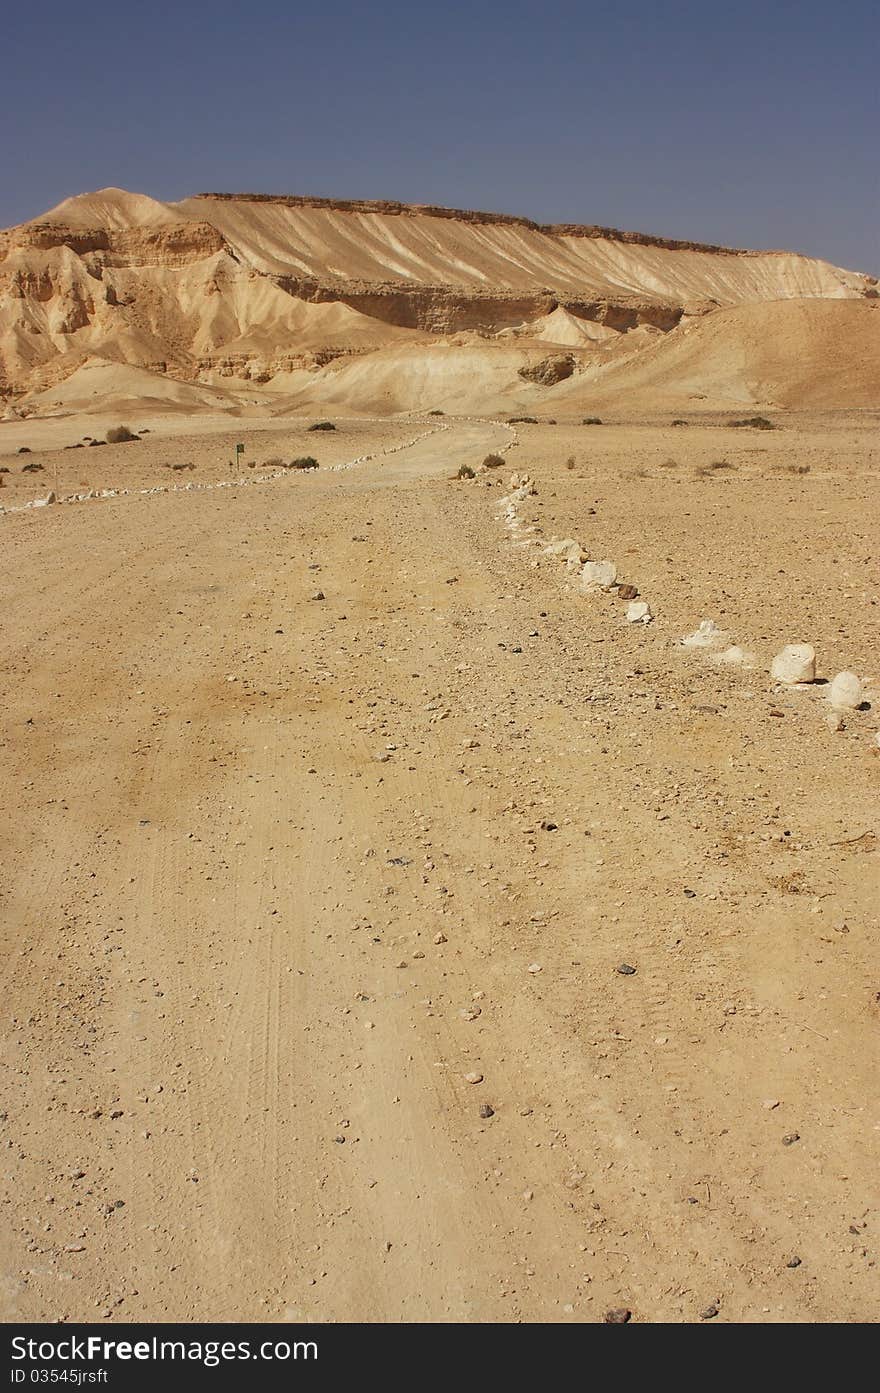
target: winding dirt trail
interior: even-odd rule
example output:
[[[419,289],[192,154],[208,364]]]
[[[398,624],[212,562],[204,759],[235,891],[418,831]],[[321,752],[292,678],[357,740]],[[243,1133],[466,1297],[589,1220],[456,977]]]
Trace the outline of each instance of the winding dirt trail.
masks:
[[[711,715],[642,631],[609,633],[606,619],[560,591],[556,572],[529,569],[492,520],[493,492],[450,486],[456,467],[508,442],[502,427],[474,422],[357,469],[275,487],[124,500],[22,518],[4,537],[9,578],[0,656],[4,692],[2,930],[4,1154],[0,1242],[5,1319],[595,1320],[623,1305],[639,1320],[862,1320],[876,1315],[876,1123],[865,1106],[872,1095],[870,949],[875,881],[863,851],[827,851],[842,811],[832,791],[810,786],[799,800],[797,838],[813,847],[818,912],[766,891],[778,847],[755,839],[792,775],[781,755],[742,753],[752,716],[747,701]],[[603,695],[626,696],[610,720]]]

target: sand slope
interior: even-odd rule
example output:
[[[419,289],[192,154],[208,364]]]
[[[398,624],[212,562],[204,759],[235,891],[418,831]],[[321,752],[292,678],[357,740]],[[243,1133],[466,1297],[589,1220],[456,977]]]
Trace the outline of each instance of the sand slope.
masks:
[[[708,404],[774,405],[784,407],[821,408],[834,406],[873,407],[880,405],[880,302],[801,300],[730,308],[682,326],[633,355],[605,367],[587,368],[583,374],[552,389],[547,397],[560,403],[625,401],[647,405]]]

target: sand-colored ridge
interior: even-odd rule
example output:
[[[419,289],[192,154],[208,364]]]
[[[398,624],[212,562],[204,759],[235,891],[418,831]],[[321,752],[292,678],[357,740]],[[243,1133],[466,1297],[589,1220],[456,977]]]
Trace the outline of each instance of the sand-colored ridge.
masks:
[[[113,187],[67,199],[40,217],[0,234],[0,396],[37,411],[46,391],[95,356],[191,382],[249,384],[283,393],[306,390],[296,374],[323,374],[309,389],[334,401],[347,382],[326,367],[354,355],[366,362],[348,366],[353,391],[369,408],[419,409],[438,364],[455,362],[432,351],[468,347],[473,376],[461,390],[452,381],[445,398],[460,410],[496,410],[504,394],[513,406],[523,398],[519,369],[530,367],[537,347],[559,345],[576,355],[575,373],[561,396],[598,385],[606,392],[629,387],[630,362],[642,362],[634,381],[686,397],[701,376],[696,350],[703,334],[713,365],[711,391],[718,399],[761,400],[760,372],[799,354],[790,399],[805,399],[822,364],[819,349],[804,358],[796,335],[802,331],[821,345],[831,312],[791,316],[786,302],[873,304],[878,292],[873,278],[793,253],[738,251],[596,227],[544,226],[524,218],[392,203],[247,195],[200,195],[170,204]],[[818,390],[819,405],[871,404],[876,350],[868,319],[854,313],[856,375],[837,370]],[[766,341],[746,382],[740,367],[749,306]],[[414,355],[395,387],[387,383],[391,352]],[[838,362],[847,360],[845,334],[834,331]]]

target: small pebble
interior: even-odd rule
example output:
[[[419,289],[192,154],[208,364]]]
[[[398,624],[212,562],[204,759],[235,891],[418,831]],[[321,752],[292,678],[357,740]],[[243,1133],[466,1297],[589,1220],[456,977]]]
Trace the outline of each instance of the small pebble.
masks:
[[[477,1084],[483,1081],[483,1074],[477,1071],[471,1071],[464,1076],[465,1081],[472,1085]]]
[[[619,964],[616,970],[618,974],[627,976],[636,974],[637,970],[634,966],[624,962],[624,963]]]
[[[494,1110],[487,1102],[480,1105],[479,1114],[482,1119],[488,1119],[494,1116]]]
[[[796,1131],[783,1136],[782,1143],[785,1146],[790,1146],[797,1142],[800,1138],[800,1136]]]
[[[614,1308],[605,1312],[603,1319],[603,1323],[621,1324],[630,1322],[632,1315],[631,1311],[626,1308]]]

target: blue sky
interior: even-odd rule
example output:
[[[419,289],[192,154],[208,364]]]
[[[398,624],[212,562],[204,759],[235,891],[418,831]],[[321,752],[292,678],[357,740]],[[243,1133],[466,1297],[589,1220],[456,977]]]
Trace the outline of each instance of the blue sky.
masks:
[[[838,3],[644,3],[518,3],[355,3],[284,4],[269,0],[138,4],[85,0],[75,6],[47,1],[17,8],[3,21],[3,80],[0,84],[0,226],[31,218],[71,194],[112,184],[170,199],[205,190],[273,192],[402,199],[517,213],[542,221],[583,221],[732,245],[802,250],[852,268],[880,273],[877,51],[880,7],[857,0]]]

